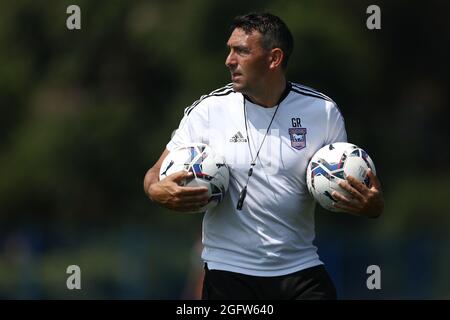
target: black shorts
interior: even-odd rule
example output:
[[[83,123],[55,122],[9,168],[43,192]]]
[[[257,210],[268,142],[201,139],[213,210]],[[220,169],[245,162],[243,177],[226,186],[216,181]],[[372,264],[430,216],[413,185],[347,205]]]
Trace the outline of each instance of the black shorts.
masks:
[[[333,300],[337,298],[335,286],[323,265],[312,267],[290,274],[281,276],[269,277],[252,276],[243,274],[219,270],[209,270],[205,263],[205,275],[203,284],[202,295],[202,300],[261,300],[322,300],[331,299]]]

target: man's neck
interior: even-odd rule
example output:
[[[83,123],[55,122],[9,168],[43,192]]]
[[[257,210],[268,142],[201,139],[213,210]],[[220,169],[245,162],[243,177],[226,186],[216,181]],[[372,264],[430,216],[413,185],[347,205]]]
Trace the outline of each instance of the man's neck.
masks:
[[[280,101],[282,97],[285,92],[287,84],[286,78],[283,77],[277,81],[271,82],[270,86],[267,86],[259,92],[254,94],[246,94],[247,97],[254,103],[266,108],[270,108],[276,106]]]

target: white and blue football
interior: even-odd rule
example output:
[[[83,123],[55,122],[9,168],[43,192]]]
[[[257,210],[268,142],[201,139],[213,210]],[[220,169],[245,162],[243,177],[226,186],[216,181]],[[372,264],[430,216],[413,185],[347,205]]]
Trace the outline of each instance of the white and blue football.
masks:
[[[208,204],[196,211],[192,211],[192,213],[200,212],[204,212],[213,208],[219,204],[223,199],[228,189],[229,181],[229,169],[225,162],[224,157],[215,152],[210,146],[202,143],[192,143],[172,150],[166,157],[161,165],[159,177],[161,181],[169,175],[181,171],[193,172],[193,178],[181,183],[182,186],[197,187],[204,186],[208,188],[209,200]]]
[[[332,206],[337,200],[332,197],[333,191],[337,191],[347,197],[352,197],[349,193],[338,185],[340,180],[346,180],[349,174],[369,187],[370,182],[366,172],[369,168],[376,174],[374,163],[369,156],[366,151],[355,145],[350,143],[339,142],[324,146],[316,152],[309,162],[307,169],[307,186],[310,193],[319,204],[324,208],[330,211],[338,212],[343,211]]]

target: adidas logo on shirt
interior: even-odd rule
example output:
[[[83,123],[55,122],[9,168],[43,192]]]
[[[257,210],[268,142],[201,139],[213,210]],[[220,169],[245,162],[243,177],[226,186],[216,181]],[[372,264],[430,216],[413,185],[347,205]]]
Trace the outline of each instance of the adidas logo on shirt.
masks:
[[[230,142],[236,143],[239,142],[247,142],[247,140],[242,134],[239,130],[230,140]]]

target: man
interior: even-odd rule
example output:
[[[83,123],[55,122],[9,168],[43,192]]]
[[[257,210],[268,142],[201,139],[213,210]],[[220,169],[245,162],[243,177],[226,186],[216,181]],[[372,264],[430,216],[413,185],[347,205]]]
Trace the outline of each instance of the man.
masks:
[[[170,150],[189,142],[204,142],[224,155],[230,169],[230,184],[228,194],[220,205],[205,213],[203,224],[203,247],[202,258],[205,262],[205,275],[202,295],[204,299],[336,299],[336,290],[317,254],[317,248],[313,245],[314,233],[314,202],[307,191],[305,174],[308,161],[320,147],[334,142],[347,141],[343,118],[335,103],[328,97],[312,89],[287,81],[284,74],[293,48],[292,35],[282,20],[274,15],[252,13],[236,17],[231,27],[232,32],[227,44],[229,51],[225,63],[230,71],[232,83],[205,96],[188,107],[178,129],[158,161],[147,173],[144,182],[145,191],[150,198],[168,208],[179,211],[190,211],[206,204],[208,200],[206,189],[183,187],[178,183],[191,175],[185,172],[176,173],[158,182],[158,173],[163,160]],[[349,198],[335,192],[336,205],[350,213],[370,217],[379,216],[384,208],[380,182],[372,172],[367,172],[373,184],[368,188],[351,177],[341,185],[354,197]],[[292,135],[288,130],[293,128],[301,128]]]

